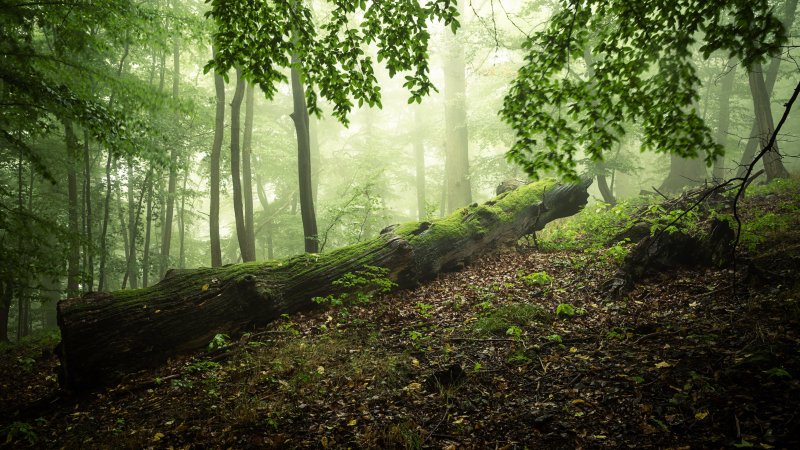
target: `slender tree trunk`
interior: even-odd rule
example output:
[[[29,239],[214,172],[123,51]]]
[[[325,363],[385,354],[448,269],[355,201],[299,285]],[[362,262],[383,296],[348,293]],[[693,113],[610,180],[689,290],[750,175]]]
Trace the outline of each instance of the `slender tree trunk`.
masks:
[[[256,189],[260,204],[261,204],[264,215],[267,216],[267,221],[265,226],[266,248],[266,259],[273,259],[274,255],[273,254],[274,250],[273,245],[273,226],[271,217],[269,216],[271,212],[270,204],[263,187],[263,183],[259,175],[256,175]]]
[[[603,160],[599,160],[595,162],[596,176],[598,187],[604,202],[613,206],[617,203],[612,189],[609,185],[606,178],[606,166]],[[591,50],[588,46],[584,48],[584,53],[583,55],[587,70],[587,75],[593,88],[595,84],[594,78],[595,76],[593,56],[592,55]],[[596,125],[605,127],[605,123],[600,123],[600,121],[596,121]]]
[[[719,105],[718,122],[716,134],[716,142],[723,146],[727,154],[728,138],[728,134],[730,123],[730,100],[736,76],[736,70],[738,63],[738,59],[733,56],[726,65],[726,73],[722,80],[719,99]],[[718,156],[714,162],[712,176],[715,182],[722,181],[725,177],[725,156]]]
[[[104,204],[103,220],[102,224],[100,240],[100,260],[98,272],[98,291],[102,292],[106,286],[106,264],[108,252],[107,245],[107,232],[110,219],[110,202],[112,193],[111,174],[113,157],[110,149],[108,152],[105,170],[106,180],[106,192]]]
[[[159,275],[162,279],[167,270],[169,263],[173,219],[177,180],[177,145],[172,145],[170,152],[170,168],[169,173],[166,212],[165,220],[162,227],[162,237],[159,270]],[[179,101],[180,65],[180,39],[176,36],[173,41],[173,97],[175,101]]]
[[[465,86],[466,88],[464,48],[459,39],[448,33],[445,40],[447,47],[444,72],[445,78],[445,115],[447,171],[446,169],[447,211],[451,212],[472,202],[469,172],[469,161],[468,136]],[[464,9],[463,4],[459,3],[458,8],[462,16]]]
[[[67,278],[67,292],[70,297],[77,295],[80,291],[79,280],[80,246],[80,232],[78,224],[78,195],[76,163],[79,153],[78,146],[78,142],[74,132],[72,121],[68,119],[63,120],[67,153],[67,173],[68,195],[68,227],[70,235],[69,244]]]
[[[149,276],[151,264],[150,257],[151,236],[152,224],[152,207],[153,187],[153,183],[149,182],[146,187],[147,191],[146,210],[145,237],[143,249],[143,259],[142,264],[143,268],[142,283],[143,288],[149,286]]]
[[[607,181],[605,173],[605,164],[600,161],[597,165],[597,169],[599,173],[596,176],[597,181],[599,190],[603,198],[603,201],[611,205],[616,205],[616,200],[612,190]]]
[[[254,221],[253,193],[252,184],[252,171],[251,167],[252,159],[252,145],[254,98],[254,86],[248,82],[246,89],[245,112],[245,123],[242,147],[242,190],[244,205],[244,222],[246,233],[246,241],[248,253],[255,261],[256,257],[255,242]]]
[[[185,257],[185,211],[186,189],[187,182],[189,174],[188,175],[188,170],[184,170],[184,174],[183,179],[181,195],[181,202],[179,216],[179,268],[184,269],[186,260]]]
[[[129,275],[129,271],[127,269],[127,263],[130,259],[129,232],[128,225],[126,225],[125,218],[121,207],[122,203],[122,198],[121,189],[118,184],[115,186],[117,197],[117,208],[120,233],[123,238],[125,260],[126,262],[126,268],[120,288],[125,289],[127,285]]]
[[[300,62],[296,54],[292,54],[291,80],[294,111],[291,115],[295,125],[298,145],[298,163],[300,207],[304,233],[305,251],[309,253],[319,253],[318,234],[313,196],[310,139],[308,122],[309,121],[303,86],[300,71]]]
[[[756,154],[761,141],[760,136],[760,126],[757,116],[753,122],[747,145],[741,159],[737,173],[737,177],[743,177],[749,165],[753,160]],[[771,61],[764,81],[769,105],[769,99],[772,95],[779,70],[781,61],[781,57],[774,57]],[[782,22],[786,31],[791,30],[795,17],[797,5],[797,0],[786,0]],[[764,159],[765,166],[770,163],[767,158],[769,152]],[[772,168],[779,171],[779,167]]]
[[[8,332],[8,328],[10,316],[10,309],[13,298],[13,283],[7,280],[3,282],[0,282],[0,342],[9,342]]]
[[[18,270],[19,276],[16,283],[17,291],[17,302],[18,306],[17,313],[17,330],[16,341],[20,342],[21,338],[27,335],[28,311],[30,305],[26,287],[27,283],[25,270]],[[20,149],[17,165],[17,199],[18,203],[17,208],[17,215],[21,221],[25,213],[24,202],[23,162],[23,156]],[[20,257],[23,266],[27,264],[22,233],[19,233],[17,240],[17,252]]]
[[[214,138],[211,151],[210,160],[210,208],[209,221],[210,229],[211,263],[211,267],[218,267],[222,265],[222,258],[219,227],[220,199],[220,167],[221,149],[224,136],[225,96],[224,80],[222,76],[215,73],[214,77],[216,97],[216,109]],[[212,47],[212,56],[215,52]]]
[[[769,97],[763,74],[761,64],[755,64],[749,74],[749,82],[753,100],[755,114],[758,125],[759,148],[764,149],[769,145],[771,136],[774,131],[774,126]],[[777,142],[764,154],[764,162],[767,182],[777,178],[788,178],[789,175],[782,162]]]
[[[322,167],[320,161],[321,157],[319,143],[319,120],[315,117],[309,115],[309,136],[312,173],[312,197],[316,205],[318,198],[318,191]]]
[[[231,164],[232,188],[236,233],[242,259],[246,262],[255,260],[254,255],[249,254],[250,247],[247,241],[247,231],[245,225],[242,198],[243,197],[241,183],[240,165],[241,153],[240,143],[241,131],[240,122],[242,101],[244,96],[245,85],[245,81],[241,76],[241,71],[237,68],[237,84],[231,104],[231,154],[230,158]]]
[[[418,109],[414,112],[415,125],[413,141],[413,145],[415,156],[415,176],[416,186],[417,204],[418,220],[423,221],[426,217],[426,190],[425,167],[425,150],[422,133],[422,123],[421,116]]]
[[[138,289],[138,275],[137,252],[136,244],[138,228],[137,226],[136,208],[134,194],[134,174],[132,158],[128,158],[128,165],[127,193],[128,209],[128,217],[129,249],[127,263],[127,276],[131,288]]]
[[[88,130],[84,130],[84,188],[85,210],[85,218],[86,224],[85,233],[87,262],[85,271],[87,276],[85,290],[92,293],[94,286],[94,253],[93,228],[94,218],[92,214],[92,210],[91,179],[92,175],[89,142],[89,135]]]

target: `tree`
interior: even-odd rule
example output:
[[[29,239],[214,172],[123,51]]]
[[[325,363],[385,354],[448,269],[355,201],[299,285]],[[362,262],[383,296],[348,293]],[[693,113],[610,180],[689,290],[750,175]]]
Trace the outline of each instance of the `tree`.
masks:
[[[773,119],[767,119],[766,110],[769,106],[769,99],[776,81],[781,61],[780,57],[773,57],[768,68],[766,75],[758,68],[749,74],[756,78],[749,80],[755,109],[755,116],[746,148],[742,156],[737,173],[737,177],[742,177],[755,156],[758,145],[763,143],[762,133],[766,131],[760,128],[763,124],[769,130],[769,122]],[[797,0],[786,0],[782,22],[786,31],[790,30],[794,22],[797,5]],[[772,177],[781,176],[782,172],[777,160],[777,152],[771,151],[764,155],[765,169],[769,164]],[[760,86],[762,81],[758,80],[759,73],[763,79],[764,87]],[[763,91],[766,90],[766,99]]]
[[[218,267],[222,265],[222,259],[220,239],[219,221],[220,207],[220,163],[222,143],[224,139],[225,93],[224,78],[215,72],[214,78],[216,101],[216,106],[214,132],[214,136],[210,158],[210,178],[209,182],[210,196],[210,202],[209,225],[210,229],[211,267]],[[215,53],[215,49],[212,46],[212,57]]]
[[[240,166],[241,154],[240,140],[241,136],[240,120],[241,116],[241,107],[244,96],[245,82],[241,75],[241,71],[237,68],[237,79],[235,91],[231,104],[231,136],[230,143],[231,154],[230,158],[233,193],[233,202],[235,218],[237,240],[238,240],[242,261],[247,262],[255,260],[255,254],[250,252],[250,247],[248,243],[248,235],[245,223],[242,196],[243,198]]]
[[[636,121],[642,126],[644,148],[690,158],[704,156],[708,165],[725,151],[714,139],[709,129],[691,106],[697,100],[699,80],[692,59],[692,50],[701,35],[700,50],[705,58],[720,49],[740,59],[743,67],[750,68],[778,50],[785,37],[783,26],[772,14],[768,0],[708,0],[631,2],[624,0],[565,0],[544,31],[533,34],[523,45],[528,51],[525,64],[518,73],[505,100],[501,115],[515,130],[516,140],[507,157],[520,164],[531,174],[551,170],[573,178],[576,174],[576,162],[581,151],[594,161],[602,161],[605,152],[625,134],[624,123]],[[592,81],[566,76],[574,59],[579,58],[588,44],[590,35],[598,43],[591,51],[598,61]]]
[[[446,55],[444,64],[445,114],[445,140],[446,172],[447,211],[451,212],[472,202],[469,163],[469,141],[467,123],[465,59],[464,50],[460,40],[451,35],[446,35]],[[459,14],[463,14],[463,2],[459,6]]]

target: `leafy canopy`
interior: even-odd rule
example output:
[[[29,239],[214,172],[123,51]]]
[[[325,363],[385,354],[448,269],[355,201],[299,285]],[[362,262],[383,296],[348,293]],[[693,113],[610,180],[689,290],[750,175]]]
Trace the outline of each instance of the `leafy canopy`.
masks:
[[[501,117],[515,129],[516,141],[506,156],[534,176],[539,172],[552,171],[569,178],[577,177],[576,163],[582,150],[591,160],[601,161],[604,153],[625,134],[624,123],[639,122],[642,128],[643,149],[695,158],[701,148],[708,164],[723,152],[695,108],[699,81],[691,56],[698,48],[707,59],[713,51],[721,50],[738,57],[747,68],[776,53],[786,36],[781,23],[772,14],[767,0],[652,0],[645,2],[625,0],[562,0],[560,10],[556,12],[545,30],[534,34],[523,44],[528,54],[505,99]],[[581,78],[578,74],[586,49],[593,58],[594,77]]]
[[[218,52],[205,69],[225,73],[234,67],[240,68],[245,79],[258,84],[270,100],[276,92],[276,83],[288,81],[282,69],[291,67],[292,56],[297,56],[299,69],[303,75],[309,112],[319,114],[316,97],[321,96],[333,103],[333,116],[347,125],[347,116],[356,102],[381,107],[381,92],[374,73],[373,58],[364,49],[371,44],[377,45],[377,62],[383,62],[392,77],[400,72],[410,72],[404,85],[412,93],[409,102],[420,102],[434,87],[429,78],[428,47],[430,36],[426,25],[433,20],[442,21],[454,31],[458,28],[455,0],[431,0],[423,5],[417,0],[370,1],[360,0],[327,0],[333,8],[328,16],[318,25],[308,6],[302,0],[210,0],[212,8],[208,15],[214,19],[218,28],[214,36]]]

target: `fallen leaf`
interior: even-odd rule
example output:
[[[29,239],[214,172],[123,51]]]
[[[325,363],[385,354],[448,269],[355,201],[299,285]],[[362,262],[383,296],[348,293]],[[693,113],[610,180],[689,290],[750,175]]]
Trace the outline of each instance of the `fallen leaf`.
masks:
[[[203,290],[201,291],[207,291],[209,288],[209,284],[204,284],[201,289]]]
[[[656,364],[655,365],[656,368],[668,368],[674,366],[668,362],[664,361],[663,361]]]
[[[153,436],[152,441],[155,442],[160,441],[164,436],[164,434],[159,432],[158,432]]]
[[[348,422],[348,426],[355,426],[357,423],[357,419],[353,419]]]
[[[695,418],[698,420],[702,420],[706,418],[709,414],[709,412],[707,411],[700,411],[695,414]]]

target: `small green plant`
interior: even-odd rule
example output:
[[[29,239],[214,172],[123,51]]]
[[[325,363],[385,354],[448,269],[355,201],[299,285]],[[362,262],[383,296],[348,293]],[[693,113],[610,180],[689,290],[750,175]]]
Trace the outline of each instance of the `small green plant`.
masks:
[[[524,276],[521,279],[525,285],[530,286],[538,285],[541,286],[547,285],[552,283],[552,277],[544,271],[540,272],[534,272]]]
[[[771,377],[792,379],[790,378],[792,378],[790,373],[789,372],[782,368],[776,367],[774,367],[770,369],[765,371],[765,373]]]
[[[513,325],[506,330],[506,335],[516,339],[520,339],[523,333],[523,331],[519,326]]]
[[[281,314],[281,317],[284,321],[280,325],[280,330],[288,333],[294,336],[301,334],[295,323],[293,322],[288,314]]]
[[[24,422],[13,422],[5,428],[6,438],[5,444],[10,444],[18,440],[25,440],[30,447],[36,444],[38,440],[38,436],[35,432],[33,426]]]
[[[364,265],[363,269],[353,272],[349,272],[331,283],[336,290],[344,292],[337,294],[332,294],[325,297],[315,297],[311,300],[319,304],[328,304],[332,306],[340,306],[348,304],[366,304],[370,303],[375,294],[387,293],[397,286],[397,285],[388,278],[389,269],[368,265]]]
[[[627,335],[627,331],[625,328],[615,327],[613,328],[607,332],[607,337],[611,339],[621,339],[619,340],[625,339]]]
[[[615,262],[618,264],[621,264],[630,251],[627,245],[631,240],[627,239],[619,242],[615,245],[610,247],[606,250],[606,254]]]
[[[532,360],[526,355],[524,350],[518,347],[508,358],[508,362],[512,364],[517,364],[521,365],[529,363]]]
[[[426,318],[430,318],[430,310],[434,307],[432,306],[434,305],[421,302],[416,303],[416,308],[420,315],[421,315]]]
[[[230,337],[226,334],[216,334],[210,342],[208,346],[209,350],[214,350],[226,347],[230,344]]]
[[[555,313],[556,317],[567,319],[575,317],[576,315],[580,315],[585,314],[585,310],[582,308],[577,308],[571,304],[567,303],[562,303],[557,306]]]
[[[521,334],[521,328],[536,322],[543,322],[549,319],[549,315],[544,309],[537,305],[522,303],[516,303],[499,307],[493,310],[486,311],[479,319],[475,321],[473,326],[477,332],[485,334],[506,333],[510,328],[515,327],[519,329]]]
[[[219,363],[212,361],[201,360],[203,361],[197,361],[189,365],[186,369],[186,373],[199,373],[211,371],[220,368],[221,366]]]
[[[545,337],[548,341],[553,342],[560,344],[564,343],[563,342],[563,338],[560,335],[556,334],[552,334]]]

